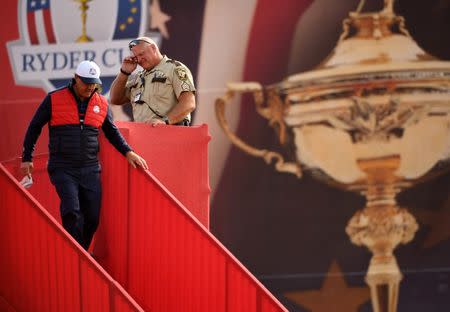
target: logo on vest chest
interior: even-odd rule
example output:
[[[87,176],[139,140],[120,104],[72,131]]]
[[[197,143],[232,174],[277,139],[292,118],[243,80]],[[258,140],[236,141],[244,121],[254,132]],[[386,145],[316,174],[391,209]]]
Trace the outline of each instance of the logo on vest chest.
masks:
[[[93,108],[94,113],[99,113],[100,111],[100,107],[97,105],[96,104]]]

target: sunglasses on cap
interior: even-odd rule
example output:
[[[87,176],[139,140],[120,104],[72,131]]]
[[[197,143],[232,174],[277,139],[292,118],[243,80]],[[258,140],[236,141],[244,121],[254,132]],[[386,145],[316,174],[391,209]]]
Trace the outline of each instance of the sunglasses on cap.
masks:
[[[137,45],[143,42],[145,42],[149,44],[153,44],[153,43],[145,39],[134,39],[130,41],[129,45],[128,45],[130,50]]]

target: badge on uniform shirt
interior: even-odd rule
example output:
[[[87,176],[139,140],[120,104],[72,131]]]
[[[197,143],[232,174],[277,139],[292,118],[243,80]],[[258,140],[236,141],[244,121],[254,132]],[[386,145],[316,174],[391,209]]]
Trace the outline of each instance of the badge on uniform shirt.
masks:
[[[138,92],[135,96],[134,98],[134,102],[137,104],[141,104],[145,102],[142,99],[142,92]]]
[[[179,79],[183,81],[187,80],[188,77],[187,76],[186,70],[183,68],[176,68],[175,70],[177,75]]]

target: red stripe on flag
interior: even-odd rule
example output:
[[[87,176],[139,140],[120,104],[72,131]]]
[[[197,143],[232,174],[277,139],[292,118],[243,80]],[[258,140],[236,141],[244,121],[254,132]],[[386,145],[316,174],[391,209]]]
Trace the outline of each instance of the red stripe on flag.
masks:
[[[275,83],[281,81],[287,74],[287,69],[292,42],[297,22],[306,10],[313,0],[285,0],[281,1],[261,0],[257,2],[247,45],[247,49],[243,77],[243,81],[257,81],[264,85]],[[248,121],[255,113],[252,105],[241,105],[241,116],[238,128],[238,133],[248,133],[252,127]]]
[[[278,82],[286,76],[290,51],[296,24],[307,8],[312,2],[312,0],[285,0],[281,1],[265,0],[260,0],[257,4],[249,37],[244,74],[244,81],[258,81],[264,84],[269,84]]]
[[[243,81],[257,81],[265,85],[279,82],[287,76],[290,52],[297,23],[313,0],[259,0],[256,5],[249,33],[243,71]],[[217,191],[214,197],[214,208],[221,216],[221,220],[230,220],[238,214],[235,208],[237,202],[233,196],[236,192],[249,189],[249,181],[258,181],[250,190],[254,192],[258,186],[265,186],[270,182],[259,181],[268,178],[277,178],[278,174],[269,174],[273,168],[268,169],[263,162],[250,157],[237,148],[232,148],[227,159]],[[260,117],[256,112],[253,100],[248,94],[242,97],[240,108],[240,118],[237,131],[238,136],[243,138],[255,146],[264,148],[276,144],[274,132],[268,125],[268,121]],[[249,249],[245,242],[235,238],[232,233],[240,230],[239,225],[217,222],[213,225],[215,231],[226,238],[239,249],[245,250],[240,254],[250,258],[264,249],[261,244]],[[251,211],[257,211],[252,207],[267,207],[272,200],[269,195],[253,196],[251,192],[241,192],[239,204],[247,209],[244,216],[245,222],[250,220]],[[241,171],[245,168],[245,179],[235,173]],[[263,265],[256,263],[252,263],[261,269]],[[266,212],[261,215],[266,217],[271,213]]]
[[[297,23],[313,0],[259,0],[256,5],[249,33],[243,71],[243,81],[257,81],[265,85],[279,82],[287,76],[290,52]],[[255,185],[267,185],[268,181],[259,183],[259,179],[276,178],[278,174],[271,174],[264,163],[249,157],[239,149],[231,148],[214,199],[214,208],[221,217],[221,220],[230,220],[239,213],[234,208],[237,202],[231,194],[249,188],[249,181],[258,181]],[[254,101],[248,94],[242,97],[240,108],[240,118],[237,131],[238,136],[259,147],[267,147],[276,144],[274,132],[268,125],[268,121],[258,116],[255,110]],[[216,222],[213,226],[217,233],[242,250],[241,254],[250,258],[262,251],[262,244],[249,249],[247,244],[235,238],[232,233],[236,232],[240,225],[229,225],[225,222]],[[251,192],[241,192],[240,206],[250,209],[247,211],[255,211],[253,207],[267,207],[265,200],[273,201],[267,196],[253,196]],[[243,169],[246,171],[245,179],[235,174]],[[246,212],[243,220],[249,221],[251,212]],[[256,186],[249,189],[253,191],[256,190]],[[256,264],[257,260],[254,264],[262,268],[261,264]],[[267,216],[271,213],[261,214]]]
[[[44,9],[43,12],[44,21],[45,29],[46,34],[48,43],[54,43],[56,42],[54,33],[51,20],[52,21],[50,9]]]
[[[37,44],[39,43],[38,38],[36,27],[35,14],[33,13],[27,13],[27,19],[28,31],[31,44]]]

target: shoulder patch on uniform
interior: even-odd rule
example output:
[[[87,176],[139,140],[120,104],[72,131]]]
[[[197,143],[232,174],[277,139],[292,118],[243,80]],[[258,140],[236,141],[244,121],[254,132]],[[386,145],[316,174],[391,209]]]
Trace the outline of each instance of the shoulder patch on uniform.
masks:
[[[177,75],[180,80],[184,81],[188,79],[186,71],[184,68],[180,67],[181,68],[176,68],[175,71]]]
[[[183,81],[181,85],[181,89],[184,91],[191,91],[191,88],[189,84],[184,81]]]
[[[170,59],[166,59],[168,60],[166,62],[174,64],[176,66],[181,66],[182,64],[178,61]]]

